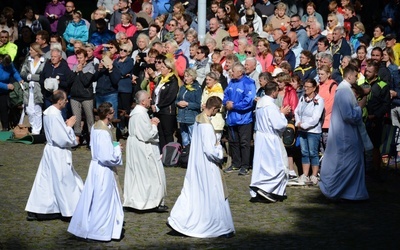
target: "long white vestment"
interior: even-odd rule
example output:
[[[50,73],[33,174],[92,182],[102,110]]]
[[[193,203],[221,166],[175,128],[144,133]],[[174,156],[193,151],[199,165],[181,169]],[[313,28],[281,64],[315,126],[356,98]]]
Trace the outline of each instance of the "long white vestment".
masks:
[[[271,193],[281,197],[282,199],[286,197],[287,173],[288,158],[282,141],[281,136],[287,125],[287,120],[284,115],[280,111],[273,98],[269,96],[264,96],[257,102],[256,113],[256,122],[257,129],[255,137],[255,144],[253,166],[250,188],[253,189],[249,192],[253,198],[257,195],[254,189],[260,189],[268,193]]]
[[[120,239],[124,217],[123,209],[120,198],[117,184],[114,175],[114,168],[119,165],[122,165],[122,155],[120,145],[114,146],[113,145],[111,132],[105,124],[100,120],[95,123],[91,130],[91,148],[92,158],[82,194],[79,201],[67,231],[81,238],[87,238],[95,240],[108,241],[112,239]]]
[[[369,197],[365,182],[365,176],[364,153],[363,155],[364,146],[362,137],[359,128],[362,121],[362,110],[358,105],[350,84],[344,79],[339,85],[336,91],[332,112],[326,150],[325,151],[320,173],[321,179],[319,186],[323,194],[327,197],[333,199],[364,200],[368,199]]]
[[[193,128],[192,139],[187,170],[182,191],[175,204],[168,219],[169,225],[175,230],[183,234],[193,237],[205,238],[210,237],[217,237],[225,234],[232,233],[235,231],[228,200],[226,197],[223,183],[221,170],[216,163],[220,162],[223,156],[221,144],[216,146],[217,141],[213,127],[205,113],[202,113],[196,117],[196,121]]]
[[[77,145],[76,138],[73,129],[66,125],[59,109],[52,105],[43,112],[44,116],[44,128],[47,142],[43,154],[28,201],[25,210],[32,213],[47,214],[60,213],[65,217],[70,217],[72,216],[78,201],[83,187],[83,183],[80,177],[74,169],[72,162],[72,154],[70,148]]]
[[[152,209],[162,205],[164,197],[166,196],[166,181],[164,169],[161,160],[158,145],[158,133],[157,126],[151,124],[146,108],[138,104],[130,113],[129,128],[129,136],[127,140],[126,157],[126,165],[124,187],[124,207],[129,207],[140,210]]]

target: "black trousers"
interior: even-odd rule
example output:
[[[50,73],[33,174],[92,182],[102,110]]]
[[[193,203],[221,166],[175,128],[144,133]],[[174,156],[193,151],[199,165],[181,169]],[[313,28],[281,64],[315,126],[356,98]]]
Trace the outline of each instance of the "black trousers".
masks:
[[[159,144],[160,152],[161,152],[163,147],[168,143],[174,141],[174,137],[173,137],[175,130],[176,132],[177,124],[176,115],[171,115],[157,114],[156,117],[159,118],[160,122],[158,125],[159,139]]]
[[[253,125],[251,122],[250,124],[233,126],[228,126],[228,137],[230,152],[232,159],[232,165],[236,167],[242,167],[249,168],[251,164],[251,142]]]
[[[7,93],[0,93],[0,118],[3,130],[8,130],[9,128],[9,94]]]

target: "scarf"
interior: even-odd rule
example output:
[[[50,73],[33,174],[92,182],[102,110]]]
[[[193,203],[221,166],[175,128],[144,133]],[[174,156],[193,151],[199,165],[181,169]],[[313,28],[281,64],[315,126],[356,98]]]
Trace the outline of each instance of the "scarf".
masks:
[[[385,37],[381,35],[382,36],[380,36],[377,38],[373,37],[371,41],[371,45],[374,46],[375,46],[375,44],[383,40]]]
[[[165,83],[169,81],[170,77],[171,77],[175,74],[172,72],[170,73],[168,73],[165,77],[161,75],[161,78],[158,84],[158,86],[162,87]]]
[[[192,84],[186,84],[184,85],[187,90],[190,91],[194,91],[197,89],[193,86],[194,82],[190,83]]]
[[[294,72],[299,71],[301,71],[303,76],[304,76],[305,72],[311,69],[312,69],[312,67],[307,65],[301,65],[297,67],[296,67],[294,71]]]
[[[220,83],[218,83],[214,84],[211,88],[207,87],[206,88],[206,89],[209,94],[214,93],[222,93],[224,92],[222,87]]]
[[[204,67],[206,67],[208,63],[208,59],[210,58],[206,57],[204,60],[200,61],[196,60],[195,65],[194,65],[196,69],[206,68]]]

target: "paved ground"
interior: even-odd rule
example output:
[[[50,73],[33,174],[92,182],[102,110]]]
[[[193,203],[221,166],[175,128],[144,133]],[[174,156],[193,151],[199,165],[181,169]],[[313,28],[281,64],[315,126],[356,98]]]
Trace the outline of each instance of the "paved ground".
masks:
[[[370,194],[370,201],[361,203],[331,203],[324,198],[317,187],[287,188],[288,199],[281,203],[271,204],[250,203],[248,189],[250,176],[241,177],[236,174],[226,174],[227,185],[230,190],[230,204],[236,229],[236,236],[230,239],[199,239],[169,235],[170,230],[165,224],[168,214],[147,213],[141,214],[125,212],[125,236],[122,240],[105,243],[78,241],[67,232],[68,223],[60,221],[29,222],[25,220],[26,215],[24,209],[37,169],[44,145],[28,145],[0,142],[0,202],[0,249],[160,249],[309,249],[313,248],[334,249],[400,249],[400,175],[392,171],[384,172],[384,182],[368,181],[367,183]],[[177,168],[166,168],[168,195],[166,202],[172,208],[182,186],[185,169]],[[74,164],[78,173],[85,179],[90,159],[90,152],[82,147],[73,153]],[[120,169],[120,180],[123,184],[124,168]]]

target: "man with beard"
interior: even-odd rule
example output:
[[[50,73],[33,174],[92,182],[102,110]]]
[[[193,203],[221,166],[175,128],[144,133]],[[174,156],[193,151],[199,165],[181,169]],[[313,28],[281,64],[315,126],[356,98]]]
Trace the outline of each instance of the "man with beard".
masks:
[[[368,96],[366,106],[368,113],[366,124],[366,129],[374,147],[373,150],[373,166],[377,169],[379,169],[381,164],[381,158],[380,149],[382,135],[383,125],[383,119],[386,114],[390,109],[390,91],[389,84],[382,80],[378,75],[379,64],[369,58],[364,74],[366,79],[365,80],[364,85],[368,85],[370,89],[370,92]]]

